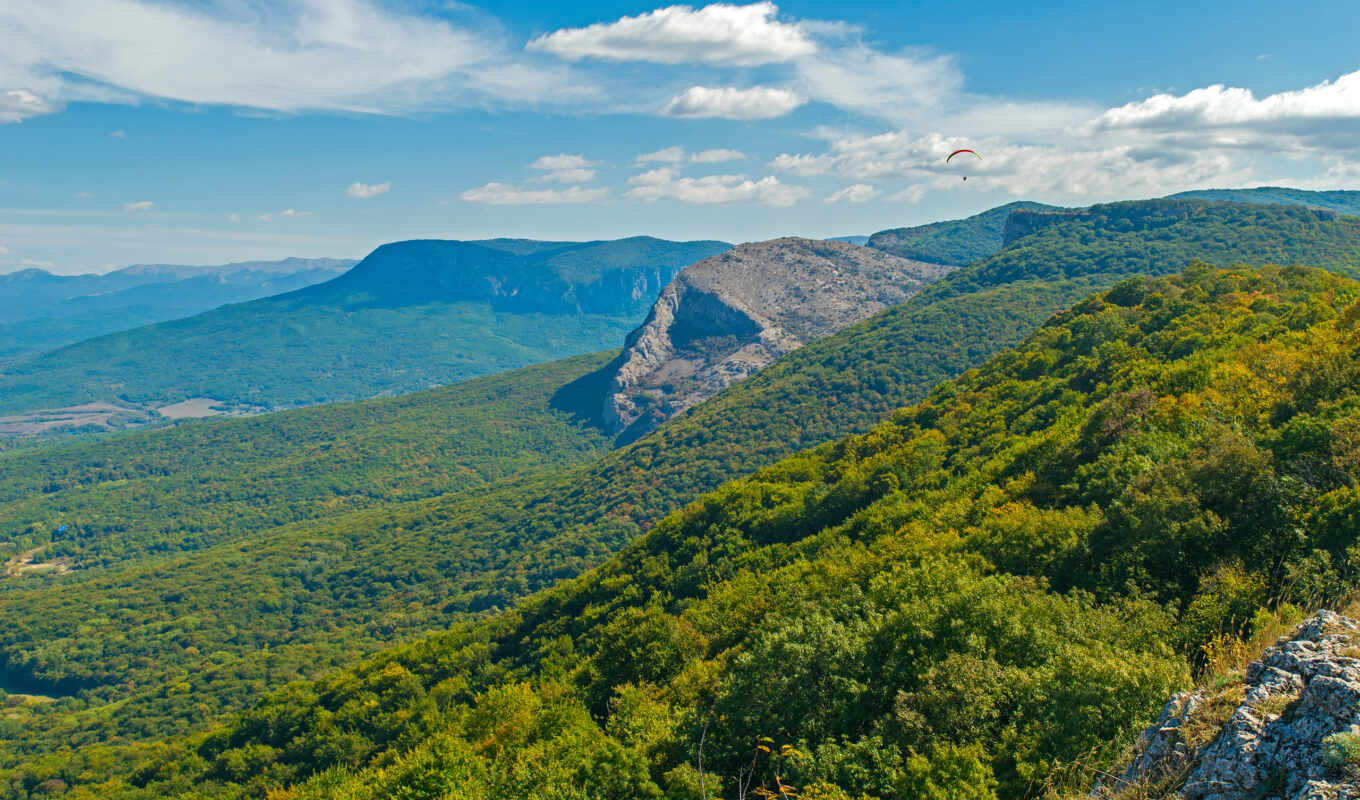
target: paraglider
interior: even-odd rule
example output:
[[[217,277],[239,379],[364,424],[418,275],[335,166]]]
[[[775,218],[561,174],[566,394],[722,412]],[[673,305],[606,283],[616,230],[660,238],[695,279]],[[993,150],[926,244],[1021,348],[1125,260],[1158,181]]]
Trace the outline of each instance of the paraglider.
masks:
[[[965,148],[956,150],[949,154],[946,159],[946,164],[950,163],[955,156],[966,153],[975,156],[978,160],[982,160],[982,157],[972,149]],[[963,180],[967,181],[967,176],[963,175]]]

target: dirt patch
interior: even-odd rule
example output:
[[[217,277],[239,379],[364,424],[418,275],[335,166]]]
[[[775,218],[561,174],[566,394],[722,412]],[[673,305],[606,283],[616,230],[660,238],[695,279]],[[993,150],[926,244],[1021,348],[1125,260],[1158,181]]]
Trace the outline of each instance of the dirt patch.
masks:
[[[38,435],[65,428],[95,427],[110,430],[146,421],[149,417],[143,409],[120,406],[107,403],[89,403],[75,406],[52,409],[41,409],[16,415],[0,417],[0,436],[27,436]]]
[[[222,415],[228,412],[227,404],[211,398],[197,397],[161,407],[156,410],[161,416],[172,420],[202,418]]]
[[[68,559],[60,558],[45,562],[36,561],[37,557],[46,549],[45,545],[28,550],[13,557],[4,563],[4,576],[12,578],[42,575],[58,575],[67,573],[72,570]]]

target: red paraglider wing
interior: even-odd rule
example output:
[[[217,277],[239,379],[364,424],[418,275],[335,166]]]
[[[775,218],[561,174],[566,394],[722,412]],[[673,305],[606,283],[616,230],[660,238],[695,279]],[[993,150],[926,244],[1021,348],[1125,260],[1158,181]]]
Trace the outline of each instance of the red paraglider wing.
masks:
[[[946,163],[950,162],[952,158],[962,153],[968,153],[972,154],[981,160],[981,156],[971,149],[959,149],[951,153],[946,159]]]

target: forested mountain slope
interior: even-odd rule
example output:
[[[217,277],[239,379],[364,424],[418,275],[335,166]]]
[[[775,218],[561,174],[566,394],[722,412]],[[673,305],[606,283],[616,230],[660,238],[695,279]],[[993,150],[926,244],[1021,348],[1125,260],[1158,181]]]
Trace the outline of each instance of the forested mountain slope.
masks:
[[[910,259],[948,265],[963,266],[993,255],[1003,247],[1005,225],[1011,213],[1018,210],[1057,211],[1057,207],[1026,201],[1020,201],[1003,205],[964,219],[937,222],[913,227],[891,229],[872,234],[865,243],[865,246]]]
[[[267,788],[304,783],[277,796],[298,798],[461,797],[695,798],[795,786],[803,798],[1037,798],[1047,778],[1073,761],[1107,757],[1155,715],[1169,693],[1188,684],[1204,645],[1271,623],[1268,599],[1326,601],[1353,586],[1360,475],[1360,283],[1303,267],[1218,270],[1199,265],[1180,278],[1132,278],[1056,317],[1026,341],[862,435],[819,447],[723,487],[676,513],[600,568],[499,615],[379,656],[331,678],[279,692],[220,732],[175,743],[137,773],[102,787],[102,797],[262,796]]]
[[[721,242],[676,242],[641,237],[607,242],[573,243],[520,254],[515,243],[434,241],[400,242],[380,247],[348,272],[330,281],[286,294],[217,309],[193,317],[102,337],[0,368],[0,415],[106,401],[149,413],[157,407],[196,397],[210,398],[229,408],[278,408],[401,393],[571,355],[614,347],[639,322],[663,286],[687,264],[730,247]]]
[[[11,736],[11,747],[39,752],[78,728],[85,748],[119,735],[139,739],[169,729],[190,726],[299,673],[289,652],[304,652],[321,664],[355,657],[378,644],[447,625],[463,614],[484,612],[588,568],[703,491],[800,449],[872,427],[885,415],[1026,335],[1066,304],[1143,268],[1168,273],[1199,257],[1224,265],[1257,259],[1257,243],[1288,242],[1281,259],[1353,270],[1360,261],[1360,223],[1300,209],[1265,209],[1187,202],[1164,204],[1166,213],[1150,213],[1143,203],[1111,206],[1087,218],[1069,219],[1011,244],[999,270],[991,260],[953,275],[907,303],[794,352],[632,445],[575,468],[506,480],[492,487],[258,531],[248,542],[231,542],[156,562],[113,564],[58,592],[33,592],[3,606],[12,628],[0,644],[17,676],[54,685],[96,674],[113,651],[137,668],[95,679],[98,701],[82,714],[60,703],[34,710]],[[1026,279],[1021,252],[1036,272],[1067,263],[1062,279]],[[255,651],[267,645],[276,656],[265,673]],[[1079,274],[1083,249],[1102,272]],[[977,286],[995,276],[1016,277],[1010,284]],[[597,375],[571,385],[580,398]],[[169,693],[173,675],[189,688]]]
[[[1171,195],[1169,199],[1194,198],[1221,201],[1266,204],[1295,204],[1327,209],[1350,215],[1360,215],[1360,191],[1350,190],[1320,191],[1303,190],[1280,187],[1260,187],[1248,189],[1216,189],[1194,190]]]

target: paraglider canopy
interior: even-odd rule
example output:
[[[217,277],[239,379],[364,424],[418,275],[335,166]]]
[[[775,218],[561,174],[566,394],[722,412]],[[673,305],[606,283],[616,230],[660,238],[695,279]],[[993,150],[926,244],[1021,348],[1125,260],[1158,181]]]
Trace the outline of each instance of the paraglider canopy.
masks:
[[[963,148],[954,151],[947,156],[946,163],[947,165],[954,157],[965,153],[973,155],[979,160],[981,160],[981,156],[972,149]],[[967,181],[967,176],[963,175],[963,180]]]

